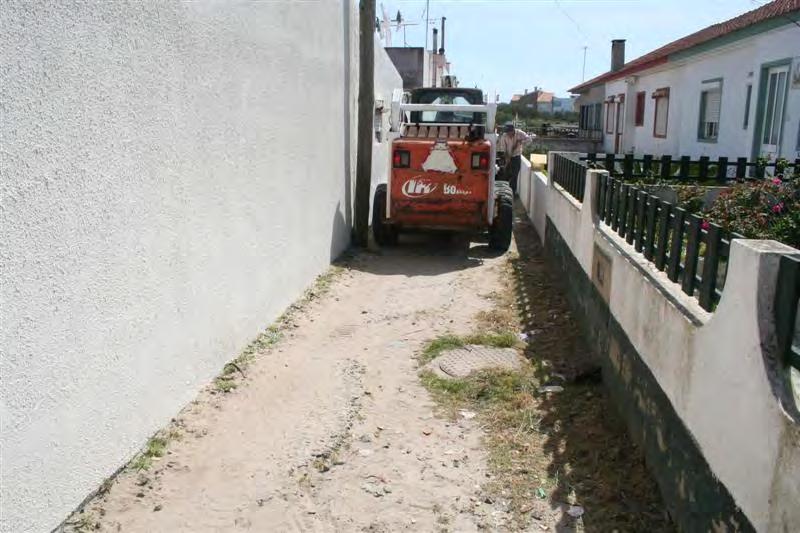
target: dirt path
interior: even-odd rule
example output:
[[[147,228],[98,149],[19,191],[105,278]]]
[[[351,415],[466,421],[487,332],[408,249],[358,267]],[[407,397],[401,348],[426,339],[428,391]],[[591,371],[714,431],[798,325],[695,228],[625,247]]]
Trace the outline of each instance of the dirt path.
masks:
[[[465,335],[486,327],[487,316],[509,316],[508,309],[497,309],[497,294],[513,294],[509,256],[492,257],[484,244],[419,235],[382,254],[365,253],[349,259],[323,295],[294,312],[283,324],[284,338],[273,346],[263,343],[260,352],[235,380],[236,388],[224,394],[212,386],[177,416],[172,427],[165,431],[166,448],[147,470],[126,469],[70,521],[77,530],[172,532],[253,531],[519,531],[519,522],[513,522],[512,498],[498,497],[496,470],[489,470],[490,457],[484,446],[486,428],[480,418],[440,417],[430,393],[421,385],[416,357],[430,340],[446,333]],[[562,529],[563,513],[534,522],[534,531]]]
[[[109,491],[90,504],[86,513],[108,531],[225,531],[238,529],[256,531],[433,531],[443,527],[463,532],[501,526],[504,513],[487,504],[477,504],[481,485],[488,477],[476,422],[447,423],[434,417],[434,405],[419,381],[414,356],[426,341],[444,332],[470,333],[474,315],[492,306],[485,296],[498,288],[498,266],[504,258],[489,258],[483,245],[467,251],[468,242],[419,237],[422,244],[406,244],[380,255],[366,253],[349,261],[348,267],[333,281],[329,293],[294,316],[287,337],[245,369],[247,377],[229,394],[204,393],[175,420],[182,437],[170,443],[168,453],[144,473],[127,471],[119,476]]]

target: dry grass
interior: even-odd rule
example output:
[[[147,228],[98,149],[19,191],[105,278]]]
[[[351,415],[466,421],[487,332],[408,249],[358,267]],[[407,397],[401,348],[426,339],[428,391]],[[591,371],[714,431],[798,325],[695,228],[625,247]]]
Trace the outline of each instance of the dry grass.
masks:
[[[478,316],[479,328],[486,331],[523,331],[531,334],[523,350],[531,365],[519,372],[481,372],[460,380],[444,379],[424,370],[419,376],[447,417],[456,417],[460,409],[468,408],[476,411],[486,431],[485,440],[494,477],[486,488],[493,498],[507,501],[519,529],[539,526],[548,530],[597,532],[626,531],[662,532],[674,530],[667,517],[655,483],[645,467],[641,451],[630,441],[627,431],[606,394],[590,351],[581,337],[563,295],[558,274],[545,265],[541,250],[529,224],[518,224],[515,233],[520,254],[510,257],[501,274],[505,279],[514,280],[502,291],[491,295],[495,308]],[[464,339],[447,337],[432,341],[420,359],[425,360]],[[585,514],[577,520],[565,512],[572,505],[581,505]],[[540,392],[541,385],[561,384],[562,392]]]

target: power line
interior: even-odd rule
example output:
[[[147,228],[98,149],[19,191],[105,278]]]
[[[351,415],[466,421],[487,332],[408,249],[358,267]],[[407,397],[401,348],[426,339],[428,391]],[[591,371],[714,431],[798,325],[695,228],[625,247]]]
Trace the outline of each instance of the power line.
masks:
[[[578,31],[584,38],[588,40],[588,38],[578,22],[571,16],[569,14],[561,5],[559,0],[554,0],[554,3],[561,13],[573,23]]]

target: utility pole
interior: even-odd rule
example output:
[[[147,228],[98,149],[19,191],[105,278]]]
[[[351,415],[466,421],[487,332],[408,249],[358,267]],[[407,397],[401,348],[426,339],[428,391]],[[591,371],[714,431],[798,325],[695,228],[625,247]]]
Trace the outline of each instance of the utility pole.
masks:
[[[354,238],[356,245],[366,247],[368,243],[368,237],[372,155],[372,148],[374,101],[374,48],[375,0],[360,0],[359,5],[359,82],[358,105],[356,183],[355,201]]]
[[[585,81],[585,70],[586,62],[587,46],[583,46],[583,53],[584,51],[583,58],[582,77],[582,82]]]

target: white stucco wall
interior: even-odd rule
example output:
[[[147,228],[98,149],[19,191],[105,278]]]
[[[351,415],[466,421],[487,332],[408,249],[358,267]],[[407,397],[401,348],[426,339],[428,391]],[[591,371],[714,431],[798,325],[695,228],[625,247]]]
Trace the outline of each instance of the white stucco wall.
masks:
[[[2,473],[0,497],[0,532],[49,531],[137,449],[296,297],[347,246],[354,173],[357,70],[357,9],[348,0],[307,3],[266,2],[236,3],[3,2],[0,42],[0,103],[0,257],[2,316],[0,323],[0,398]],[[400,79],[381,64],[376,88],[383,90]]]
[[[738,157],[751,157],[754,136],[756,131],[756,114],[763,64],[794,57],[796,62],[800,60],[800,28],[791,24],[698,54],[638,73],[627,82],[622,79],[606,83],[606,94],[626,94],[626,122],[621,153],[633,152],[637,154],[707,156],[714,158],[724,156],[734,159]],[[702,81],[722,77],[722,98],[719,136],[716,143],[699,141],[697,135]],[[789,89],[785,111],[781,150],[781,156],[792,159],[800,156],[797,150],[798,122],[800,118],[800,89]],[[653,137],[654,101],[651,97],[653,90],[666,86],[671,88],[667,139]],[[636,95],[638,91],[646,91],[644,125],[639,127],[634,126]],[[748,124],[744,128],[747,88],[749,84],[753,84]],[[613,152],[613,136],[605,135],[605,149]]]
[[[615,233],[598,221],[591,202],[578,203],[557,185],[550,186],[544,210],[590,278],[591,260],[595,244],[612,260],[609,307],[612,314],[653,374],[695,440],[714,473],[726,487],[758,531],[793,531],[800,528],[800,511],[796,504],[800,489],[796,476],[800,469],[800,428],[783,411],[772,389],[763,351],[774,337],[774,321],[771,308],[776,288],[778,256],[796,250],[772,241],[736,240],[732,246],[726,287],[721,301],[713,314],[705,312],[698,304]],[[594,198],[596,191],[595,171],[588,171],[584,198]],[[682,306],[683,311],[664,296],[665,291]],[[650,273],[650,278],[643,275],[636,265]],[[533,218],[541,215],[528,213]]]

